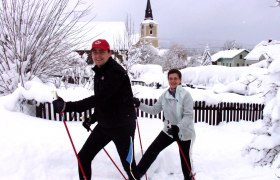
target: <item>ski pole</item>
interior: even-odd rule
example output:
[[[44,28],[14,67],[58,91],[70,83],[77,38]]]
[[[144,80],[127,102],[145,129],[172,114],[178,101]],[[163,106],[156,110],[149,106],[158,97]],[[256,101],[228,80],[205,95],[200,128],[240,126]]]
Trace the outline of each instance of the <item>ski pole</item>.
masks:
[[[144,155],[143,151],[141,138],[139,125],[138,122],[138,120],[136,120],[137,122],[137,127],[139,139],[140,145],[142,156],[143,158],[143,153]],[[148,180],[147,175],[145,172],[145,176],[146,180]]]
[[[180,152],[183,157],[183,158],[188,169],[192,178],[192,180],[195,180],[194,174],[192,173],[189,163],[188,163],[183,151],[179,142],[179,140],[175,141],[177,142],[179,149]]]
[[[121,174],[124,179],[127,180],[127,178],[125,176],[114,161],[110,155],[104,147],[103,149],[107,155],[110,159],[117,169]],[[83,121],[85,121],[85,118],[83,114],[83,116],[79,118]],[[88,131],[89,130],[91,132],[93,132],[93,130],[89,127]]]
[[[120,169],[119,168],[115,162],[105,148],[103,148],[103,149],[107,155],[110,159],[117,169],[121,174],[124,179],[127,180],[127,179]],[[92,132],[91,128],[90,131]]]
[[[78,165],[81,170],[82,175],[84,179],[85,180],[87,180],[87,178],[83,167],[78,156],[76,149],[73,142],[72,138],[70,134],[70,132],[67,126],[64,114],[64,112],[60,112],[59,114],[61,118],[61,119],[63,122],[68,135],[70,141],[75,154],[76,158],[78,162]],[[58,97],[58,96],[56,91],[53,91],[51,92],[54,100],[59,98]]]
[[[78,165],[81,170],[81,172],[83,176],[84,180],[87,180],[87,178],[85,174],[84,170],[79,158],[75,147],[70,134],[69,130],[67,126],[66,121],[64,118],[64,114],[62,111],[60,114],[61,117],[67,132],[69,138],[73,149],[78,162]]]
[[[191,168],[186,158],[181,146],[178,139],[177,141],[176,139],[177,145],[178,143],[179,150],[181,154],[188,169],[192,178],[192,180],[195,180],[194,176],[191,170]],[[171,128],[171,124],[170,124],[169,120],[167,120],[168,128]]]

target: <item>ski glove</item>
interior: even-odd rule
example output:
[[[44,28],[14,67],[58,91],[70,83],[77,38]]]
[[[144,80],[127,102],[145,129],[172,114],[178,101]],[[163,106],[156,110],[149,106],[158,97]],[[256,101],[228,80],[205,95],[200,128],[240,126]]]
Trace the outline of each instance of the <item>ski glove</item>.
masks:
[[[97,121],[95,117],[95,114],[91,114],[91,116],[85,119],[83,123],[82,124],[87,131],[90,131],[90,126],[96,122]]]
[[[53,103],[54,112],[56,113],[60,113],[64,111],[66,104],[64,100],[60,97],[59,97],[51,103]]]
[[[173,138],[175,141],[179,140],[179,136],[178,135],[179,131],[179,127],[175,125],[171,125],[171,126],[167,131],[168,134],[173,136]]]
[[[138,108],[140,105],[140,100],[137,98],[133,97],[133,103],[136,108]]]

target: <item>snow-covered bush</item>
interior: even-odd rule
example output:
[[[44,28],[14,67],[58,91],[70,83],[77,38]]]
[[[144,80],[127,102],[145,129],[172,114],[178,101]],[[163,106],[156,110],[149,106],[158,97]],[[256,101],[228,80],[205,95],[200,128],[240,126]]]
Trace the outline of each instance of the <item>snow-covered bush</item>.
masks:
[[[144,64],[136,64],[132,66],[129,72],[129,73],[131,76],[131,80],[143,81],[144,82],[148,85],[149,85],[153,83],[158,83],[162,85],[165,77],[164,76],[162,68],[160,65],[150,64],[142,65]]]
[[[187,54],[186,50],[182,47],[178,45],[173,45],[171,48],[161,55],[161,59],[158,59],[160,60],[154,63],[162,66],[164,71],[167,71],[171,69],[181,69],[186,67],[187,61]]]
[[[265,106],[263,116],[263,127],[254,131],[255,136],[252,141],[245,149],[245,153],[249,155],[255,164],[263,166],[268,165],[273,167],[279,170],[280,166],[280,157],[279,159],[280,150],[280,101],[280,57],[273,59],[268,59],[268,72],[269,77],[267,78],[267,82],[265,88]]]
[[[135,64],[139,63],[140,64],[151,64],[159,58],[158,53],[158,49],[152,46],[153,45],[145,44],[140,44],[140,45],[135,47],[131,47],[128,52],[128,61],[124,63],[127,68],[128,71],[132,65]]]

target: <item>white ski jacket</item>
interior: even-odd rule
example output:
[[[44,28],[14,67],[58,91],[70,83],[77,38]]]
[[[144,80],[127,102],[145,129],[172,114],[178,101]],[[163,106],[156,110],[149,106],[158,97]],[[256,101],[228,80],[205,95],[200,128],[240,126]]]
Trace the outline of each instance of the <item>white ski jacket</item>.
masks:
[[[184,141],[191,140],[193,141],[195,138],[195,133],[193,115],[193,100],[189,92],[186,90],[181,86],[177,86],[176,91],[175,98],[170,94],[168,90],[167,90],[161,95],[156,103],[152,106],[147,105],[143,103],[140,103],[139,109],[147,113],[149,113],[155,115],[159,113],[163,110],[163,111],[165,118],[163,131],[168,135],[167,132],[167,127],[168,123],[172,125],[177,125],[179,128],[179,136],[180,140]],[[168,136],[172,137],[171,135]]]

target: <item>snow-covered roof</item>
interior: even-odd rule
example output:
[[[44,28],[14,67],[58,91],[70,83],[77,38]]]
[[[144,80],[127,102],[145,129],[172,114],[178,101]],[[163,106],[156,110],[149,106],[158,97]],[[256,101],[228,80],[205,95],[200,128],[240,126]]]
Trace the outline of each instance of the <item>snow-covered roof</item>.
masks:
[[[280,58],[280,41],[272,40],[274,41],[263,41],[259,43],[259,44],[255,46],[253,50],[246,56],[245,57],[246,60],[252,60],[257,61],[261,60],[261,57],[265,54],[266,54],[271,57],[275,59],[276,58]]]
[[[154,24],[158,24],[156,21],[148,19],[149,20],[146,20],[142,21],[142,24],[148,24],[153,23]]]
[[[100,39],[106,39],[110,45],[111,49],[115,50],[119,49],[123,49],[127,48],[128,35],[127,32],[126,27],[124,22],[112,22],[98,21],[94,21],[92,22],[79,22],[75,25],[79,28],[79,27],[82,27],[82,30],[77,37],[78,37],[80,42],[76,50],[90,50],[92,42],[95,40]]]
[[[244,51],[248,51],[245,49],[235,49],[231,50],[226,50],[220,51],[211,56],[212,60],[212,62],[214,62],[221,58],[232,58]]]

